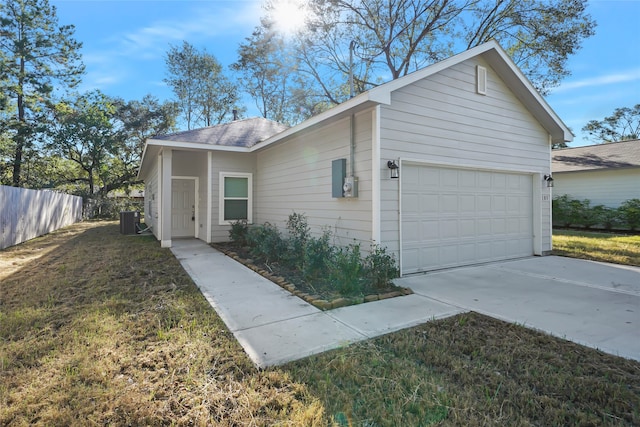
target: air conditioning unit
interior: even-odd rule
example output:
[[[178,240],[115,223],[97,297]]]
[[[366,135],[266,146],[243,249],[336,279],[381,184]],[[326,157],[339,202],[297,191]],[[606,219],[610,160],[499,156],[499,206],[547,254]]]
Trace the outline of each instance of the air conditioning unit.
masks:
[[[120,213],[120,233],[126,235],[136,234],[137,230],[137,225],[140,224],[140,212],[134,211],[125,211]]]

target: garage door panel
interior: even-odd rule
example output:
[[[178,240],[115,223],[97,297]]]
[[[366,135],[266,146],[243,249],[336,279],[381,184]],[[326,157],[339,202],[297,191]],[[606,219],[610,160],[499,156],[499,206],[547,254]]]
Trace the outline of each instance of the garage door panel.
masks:
[[[475,214],[476,208],[476,196],[473,194],[462,194],[458,196],[459,201],[458,204],[460,213],[464,214],[465,213]]]
[[[411,165],[404,165],[402,175],[402,266],[403,274],[531,255],[533,255],[532,175],[523,174]],[[417,182],[408,183],[415,178]]]
[[[443,214],[457,214],[458,210],[458,196],[455,194],[442,194],[439,199],[440,213]]]
[[[437,216],[439,209],[439,202],[438,204],[439,196],[436,194],[430,194],[424,195],[424,194],[420,196],[420,211],[423,215],[428,214],[432,214]]]
[[[463,219],[459,221],[459,233],[461,238],[474,238],[478,233],[476,229],[476,219]]]
[[[422,241],[419,239],[423,239],[432,240],[439,239],[440,235],[439,230],[440,226],[439,225],[439,221],[436,219],[432,220],[425,220],[421,221],[421,228],[415,236],[416,241]]]
[[[458,234],[457,219],[449,220],[445,219],[439,221],[440,239],[446,239],[457,238]]]

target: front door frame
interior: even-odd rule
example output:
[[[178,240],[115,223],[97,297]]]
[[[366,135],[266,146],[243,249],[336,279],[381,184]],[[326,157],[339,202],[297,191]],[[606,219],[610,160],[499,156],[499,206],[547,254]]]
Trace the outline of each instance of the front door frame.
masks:
[[[176,176],[172,175],[171,177],[172,187],[174,179],[188,180],[194,180],[194,238],[199,238],[199,177],[195,176]]]

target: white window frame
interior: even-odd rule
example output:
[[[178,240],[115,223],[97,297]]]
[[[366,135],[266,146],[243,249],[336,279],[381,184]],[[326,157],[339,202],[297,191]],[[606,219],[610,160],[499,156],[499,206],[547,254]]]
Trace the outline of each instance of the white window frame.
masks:
[[[251,224],[253,219],[253,196],[252,173],[228,172],[219,172],[219,225],[230,225],[235,221],[224,220],[224,206],[225,200],[245,200],[245,198],[229,198],[225,199],[224,194],[224,186],[225,178],[229,177],[232,178],[247,178],[248,192],[246,200],[247,200],[247,223]]]

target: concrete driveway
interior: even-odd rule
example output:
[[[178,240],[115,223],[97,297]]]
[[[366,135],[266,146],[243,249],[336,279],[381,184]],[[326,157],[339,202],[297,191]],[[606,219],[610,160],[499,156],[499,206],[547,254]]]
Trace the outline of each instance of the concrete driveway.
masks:
[[[613,354],[640,361],[640,268],[622,266],[553,256],[529,258],[409,276],[395,281],[400,286],[410,287],[417,294],[466,310],[471,310],[504,320],[521,324]]]

